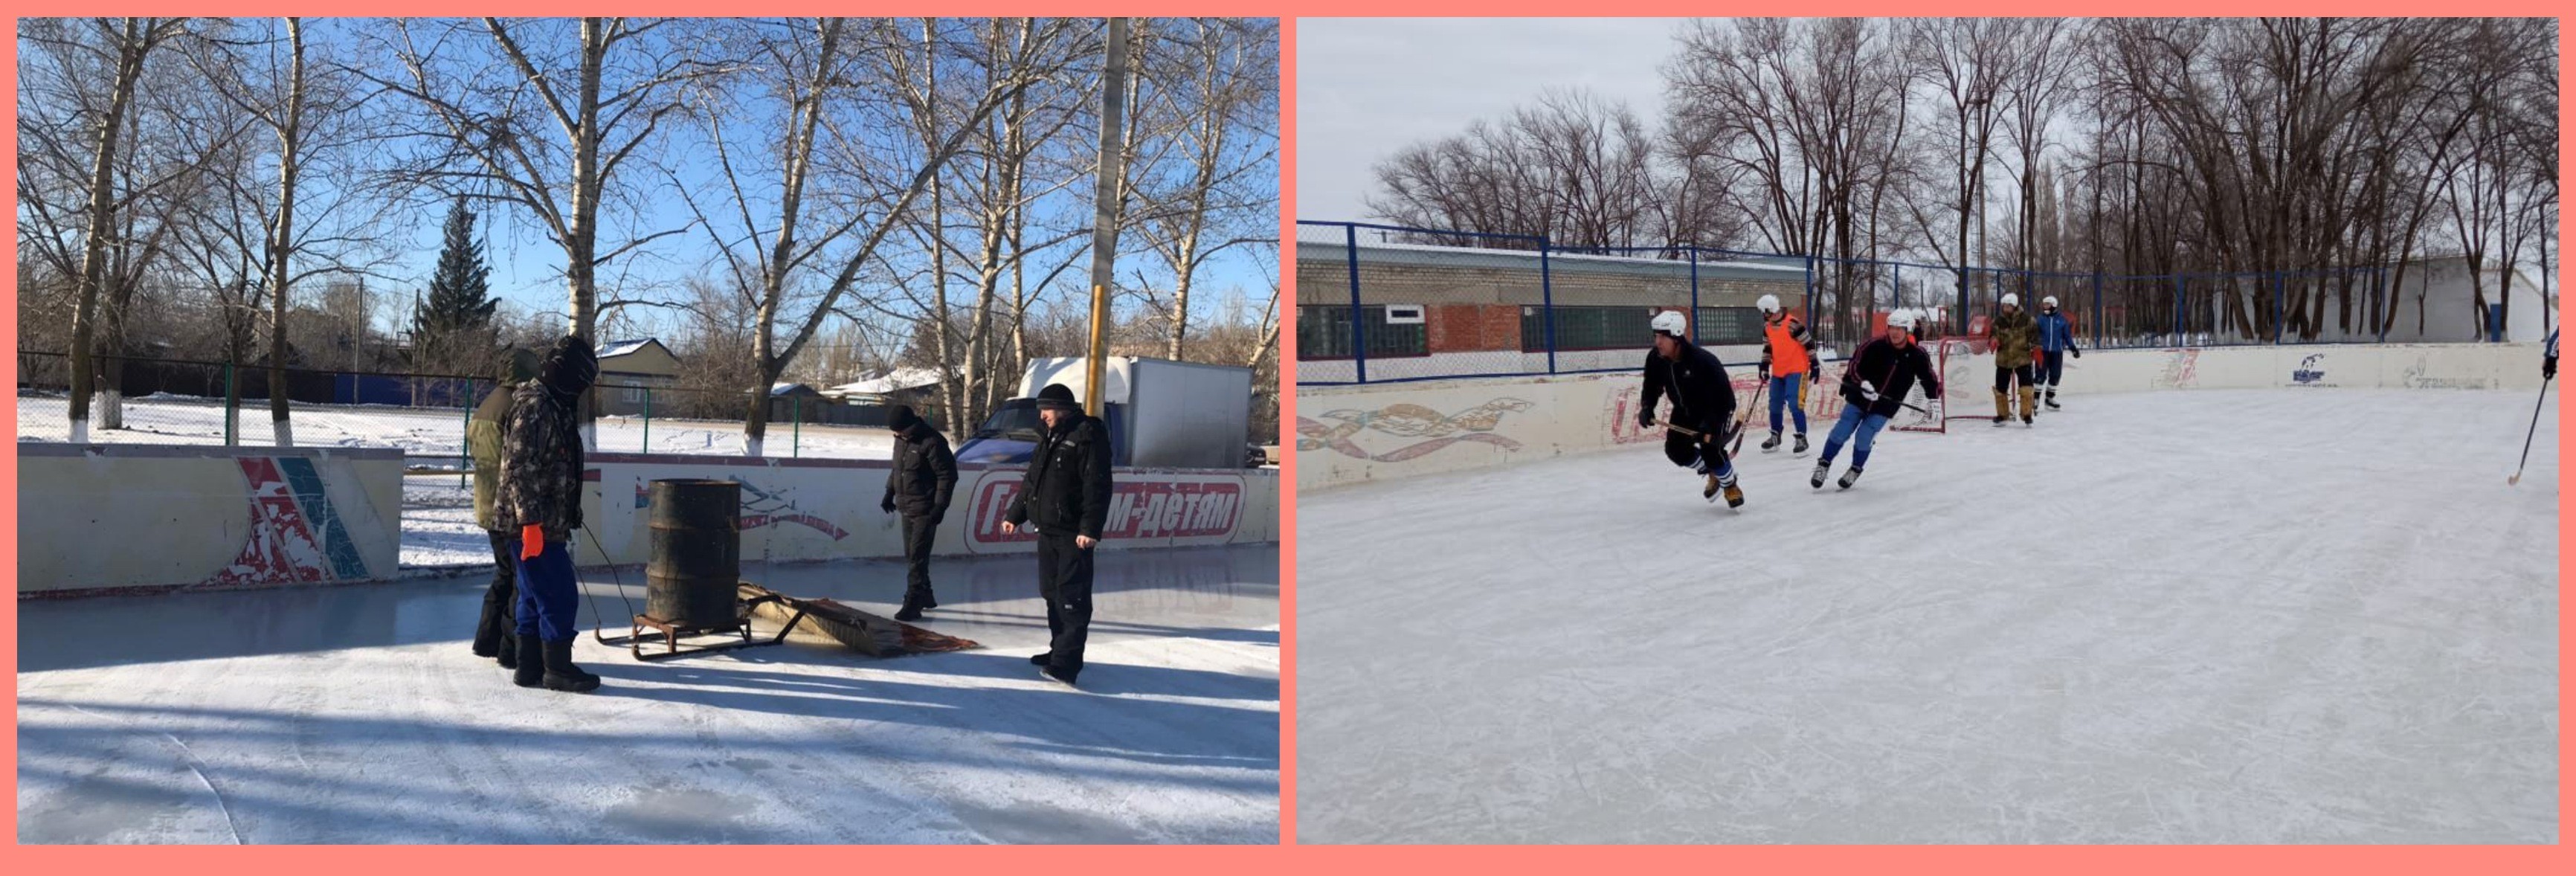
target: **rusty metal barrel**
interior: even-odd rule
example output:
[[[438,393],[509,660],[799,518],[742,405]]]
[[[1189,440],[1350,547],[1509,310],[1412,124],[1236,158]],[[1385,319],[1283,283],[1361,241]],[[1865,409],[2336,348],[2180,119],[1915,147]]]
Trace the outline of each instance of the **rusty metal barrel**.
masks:
[[[737,589],[740,579],[740,485],[734,481],[697,479],[652,480],[649,493],[650,555],[647,568],[646,613],[653,618],[687,627],[726,628],[738,622]]]

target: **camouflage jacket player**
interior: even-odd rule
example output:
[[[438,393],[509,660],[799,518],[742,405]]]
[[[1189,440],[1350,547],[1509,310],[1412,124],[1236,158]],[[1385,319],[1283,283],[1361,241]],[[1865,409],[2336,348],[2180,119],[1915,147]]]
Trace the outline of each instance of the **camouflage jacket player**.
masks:
[[[530,522],[541,525],[548,541],[569,541],[571,531],[581,527],[583,520],[579,504],[585,456],[572,409],[538,381],[528,381],[513,393],[505,433],[497,499],[494,505],[494,529],[514,533]]]
[[[1991,325],[1993,347],[1999,367],[2009,368],[2030,362],[2033,350],[2037,343],[2037,325],[2029,311],[2016,308],[2009,312],[1998,314]]]

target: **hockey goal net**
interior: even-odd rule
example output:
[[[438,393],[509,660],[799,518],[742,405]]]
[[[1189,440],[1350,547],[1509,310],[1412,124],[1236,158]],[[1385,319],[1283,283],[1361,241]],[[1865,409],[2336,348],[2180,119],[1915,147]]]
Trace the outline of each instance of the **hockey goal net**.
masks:
[[[1991,418],[1991,381],[1994,358],[1990,345],[1981,338],[1958,337],[1922,341],[1941,377],[1942,391],[1936,398],[1919,382],[1909,390],[1906,407],[1889,424],[1889,428],[1905,431],[1944,433],[1947,420]],[[1979,399],[1984,399],[1988,406],[1980,412]]]

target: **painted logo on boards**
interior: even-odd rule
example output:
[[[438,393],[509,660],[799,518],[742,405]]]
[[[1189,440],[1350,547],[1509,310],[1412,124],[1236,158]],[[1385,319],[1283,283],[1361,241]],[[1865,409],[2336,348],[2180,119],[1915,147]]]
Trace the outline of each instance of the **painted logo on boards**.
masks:
[[[2427,362],[2419,356],[2403,373],[2402,378],[2404,387],[2415,389],[2490,389],[2499,387],[2502,382],[2488,379],[2431,377]]]
[[[2196,386],[2197,379],[2196,370],[2197,358],[2201,350],[2197,348],[2168,349],[2169,358],[2152,385],[2158,388],[2191,388]]]
[[[1342,409],[1323,412],[1319,419],[1297,418],[1299,451],[1326,449],[1354,458],[1383,462],[1396,462],[1419,457],[1460,442],[1482,443],[1508,450],[1519,450],[1521,443],[1493,432],[1506,414],[1530,409],[1534,403],[1516,398],[1497,398],[1454,415],[1443,415],[1437,410],[1411,403],[1395,403],[1373,411]],[[1352,440],[1365,430],[1407,438],[1427,438],[1383,453],[1372,453]]]
[[[368,575],[354,540],[330,502],[322,476],[311,459],[292,457],[245,457],[237,460],[248,485],[250,524],[246,543],[232,564],[209,579],[218,583],[269,583],[364,579]]]
[[[2323,385],[2324,372],[2316,367],[2325,354],[2320,353],[2309,355],[2303,358],[2298,368],[2292,372],[2292,379],[2295,385]]]
[[[735,478],[742,494],[741,506],[743,511],[739,518],[739,530],[748,531],[776,524],[787,524],[805,527],[837,541],[846,537],[848,533],[825,518],[802,511],[797,503],[786,497],[785,491],[766,491],[749,482]],[[649,483],[637,481],[634,491],[634,507],[641,511],[649,506]]]
[[[1242,486],[1225,482],[1156,482],[1115,483],[1102,533],[1103,539],[1221,537],[1233,533],[1241,510]],[[1006,535],[1001,527],[1009,508],[1021,491],[1022,482],[1015,478],[990,481],[980,491],[972,536],[977,542],[1002,543],[1035,541],[1036,536],[1026,531]]]

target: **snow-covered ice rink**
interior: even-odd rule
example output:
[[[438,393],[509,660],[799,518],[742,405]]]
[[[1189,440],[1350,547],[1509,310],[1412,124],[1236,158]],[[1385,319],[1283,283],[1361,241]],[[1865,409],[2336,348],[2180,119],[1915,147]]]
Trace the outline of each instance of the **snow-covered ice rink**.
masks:
[[[1956,420],[1949,435],[1884,434],[1858,487],[1809,489],[1813,458],[1745,451],[1742,510],[1702,502],[1697,478],[1664,460],[1659,445],[1303,494],[1298,509],[1298,839],[1303,842],[1570,843],[2551,843],[2558,840],[2558,402],[2551,396],[2521,485],[2507,486],[2534,409],[2533,392],[2323,389],[2061,395],[2068,408],[2027,429]],[[1810,426],[1820,451],[1830,420]]]
[[[298,446],[400,448],[413,457],[414,465],[461,466],[465,425],[465,411],[371,406],[298,405],[291,421]],[[603,417],[596,423],[597,452],[744,455],[743,423],[655,418],[649,423],[638,417]],[[151,397],[126,400],[127,430],[92,430],[91,440],[112,443],[222,445],[226,428],[220,401]],[[888,459],[894,442],[888,430],[874,427],[773,423],[764,438],[766,455],[864,459]],[[20,396],[17,403],[19,442],[60,442],[69,440],[68,401],[59,396]],[[238,416],[239,444],[256,447],[274,443],[265,402],[256,400]]]
[[[596,695],[515,688],[504,670],[467,650],[487,576],[343,587],[21,602],[18,690],[18,839],[23,843],[551,843],[1276,842],[1278,835],[1278,559],[1273,546],[1104,552],[1099,559],[1097,612],[1079,692],[1040,679],[1026,658],[1047,645],[1032,556],[939,560],[932,571],[942,605],[920,625],[982,643],[980,650],[880,659],[795,644],[641,664],[583,634],[575,658],[605,679]],[[903,589],[900,562],[746,565],[746,578],[795,596],[832,598],[877,613],[892,613]],[[624,616],[608,574],[584,572],[587,587],[610,617]],[[641,572],[620,571],[640,608]]]

